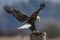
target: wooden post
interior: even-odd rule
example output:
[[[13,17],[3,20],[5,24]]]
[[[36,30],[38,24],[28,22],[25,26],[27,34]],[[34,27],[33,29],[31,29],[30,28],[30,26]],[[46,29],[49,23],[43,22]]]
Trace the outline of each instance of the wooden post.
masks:
[[[42,33],[36,32],[35,33],[31,33],[30,38],[30,40],[46,40],[46,34],[48,33],[44,32],[40,32]]]

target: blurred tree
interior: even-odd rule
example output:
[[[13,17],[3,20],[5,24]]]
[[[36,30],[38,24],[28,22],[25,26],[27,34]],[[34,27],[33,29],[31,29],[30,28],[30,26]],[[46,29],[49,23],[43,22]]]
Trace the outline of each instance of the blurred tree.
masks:
[[[6,34],[3,32],[4,31],[0,29],[0,36],[4,36]]]
[[[48,23],[47,27],[42,30],[46,32],[47,32],[47,37],[51,38],[58,37],[60,35],[60,31],[58,27],[59,26],[51,23]]]

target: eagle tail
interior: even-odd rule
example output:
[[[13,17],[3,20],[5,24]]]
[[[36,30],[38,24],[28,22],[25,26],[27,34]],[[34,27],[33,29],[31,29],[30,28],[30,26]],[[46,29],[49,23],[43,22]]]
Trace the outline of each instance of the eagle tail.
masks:
[[[20,27],[17,28],[19,29],[29,29],[31,26],[31,24],[26,24]]]

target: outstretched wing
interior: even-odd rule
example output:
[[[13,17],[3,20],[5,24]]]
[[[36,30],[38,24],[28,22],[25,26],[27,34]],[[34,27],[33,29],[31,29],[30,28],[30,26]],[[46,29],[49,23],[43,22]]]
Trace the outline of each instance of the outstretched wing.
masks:
[[[16,16],[16,19],[22,22],[27,20],[29,17],[27,15],[23,14],[23,12],[15,9],[7,5],[5,7],[4,5],[4,10],[9,13],[13,15],[15,18]]]
[[[32,22],[33,20],[33,24],[36,20],[37,16],[41,10],[45,7],[45,3],[41,3],[39,8],[35,11],[33,13],[31,16],[29,21],[27,22]]]

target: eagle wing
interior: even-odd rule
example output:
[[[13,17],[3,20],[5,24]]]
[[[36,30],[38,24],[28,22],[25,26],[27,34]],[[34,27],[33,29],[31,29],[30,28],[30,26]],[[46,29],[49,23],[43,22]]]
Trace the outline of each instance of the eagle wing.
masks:
[[[26,21],[29,17],[22,12],[21,10],[17,10],[7,5],[5,7],[4,5],[4,10],[9,13],[13,15],[15,17],[16,17],[17,20],[21,22]]]

